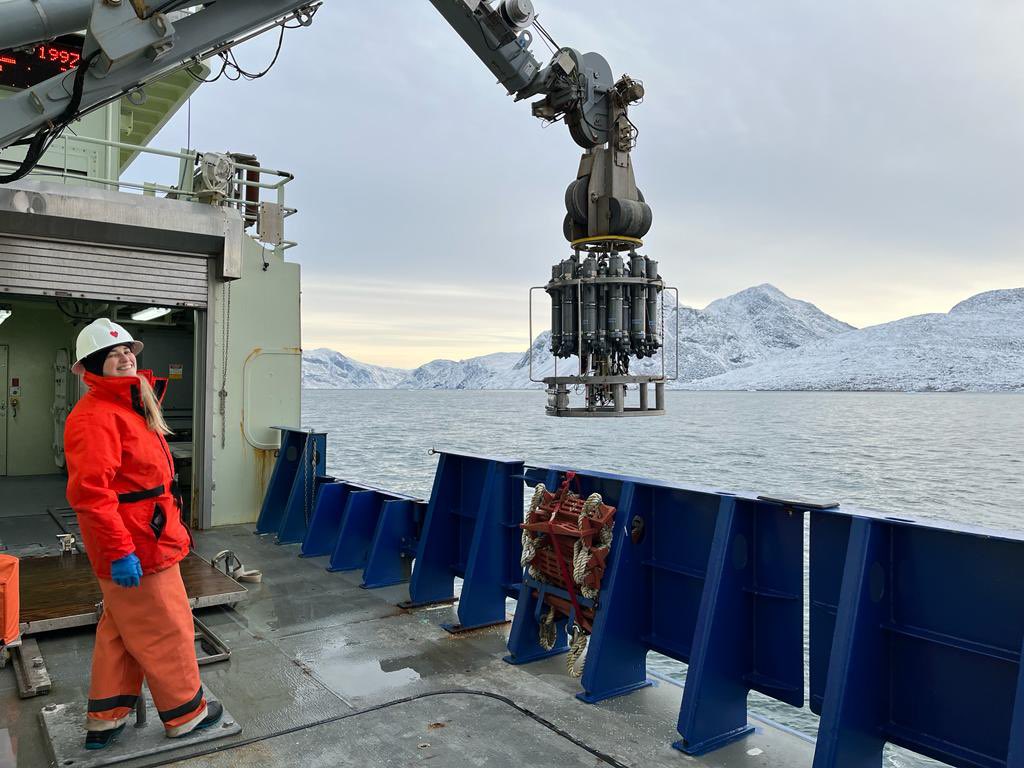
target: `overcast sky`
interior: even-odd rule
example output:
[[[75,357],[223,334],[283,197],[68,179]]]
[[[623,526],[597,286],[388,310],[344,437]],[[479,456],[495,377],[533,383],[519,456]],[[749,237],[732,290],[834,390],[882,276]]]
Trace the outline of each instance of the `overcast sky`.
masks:
[[[1024,286],[1024,3],[1019,0],[731,0],[535,0],[542,21],[560,45],[603,53],[615,71],[644,80],[648,99],[630,113],[641,131],[634,161],[638,182],[655,213],[645,251],[693,307],[765,281],[858,327],[949,307],[977,291]],[[254,152],[263,164],[295,172],[288,199],[301,212],[288,220],[287,235],[301,244],[289,253],[303,268],[303,346],[327,346],[370,363],[410,367],[430,360],[526,349],[528,287],[546,282],[551,264],[569,254],[561,233],[564,188],[575,177],[580,152],[562,124],[544,128],[525,103],[514,103],[427,0],[327,1],[311,28],[288,31],[278,65],[260,81],[204,84],[192,99],[190,129],[182,109],[153,144],[204,150]],[[240,46],[236,55],[247,70],[262,69],[274,52],[276,33]],[[535,333],[548,315],[546,295],[537,294]],[[545,62],[549,53],[537,40],[534,53]]]

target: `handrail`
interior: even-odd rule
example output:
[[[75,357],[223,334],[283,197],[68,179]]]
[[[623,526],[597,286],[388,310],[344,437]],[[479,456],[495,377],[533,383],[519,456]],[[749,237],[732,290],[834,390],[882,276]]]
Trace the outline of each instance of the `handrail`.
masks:
[[[161,193],[192,202],[201,202],[200,195],[191,188],[192,176],[188,171],[204,153],[191,150],[170,150],[87,136],[70,136],[65,133],[61,135],[63,154],[63,169],[35,169],[32,175],[97,185],[120,191],[134,190],[149,195]],[[179,180],[180,187],[152,182],[137,182],[116,178],[82,175],[69,170],[69,142],[77,143],[179,160]],[[299,209],[285,205],[284,187],[296,178],[290,171],[236,162],[235,169],[244,172],[230,182],[236,189],[247,188],[270,190],[277,193],[273,201],[281,207],[282,217],[287,218],[297,213]],[[256,208],[255,216],[260,216],[259,201],[246,200],[242,197],[224,197],[220,203],[246,211]],[[299,243],[291,240],[284,240],[274,247],[274,253],[279,256]],[[255,181],[248,178],[249,172],[258,173],[260,178],[275,177],[270,181]],[[0,166],[7,165],[11,162],[0,160]]]

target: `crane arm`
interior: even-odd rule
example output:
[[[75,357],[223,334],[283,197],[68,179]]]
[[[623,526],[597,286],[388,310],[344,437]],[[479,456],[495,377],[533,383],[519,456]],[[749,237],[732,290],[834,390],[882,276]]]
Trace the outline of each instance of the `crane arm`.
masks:
[[[582,54],[573,48],[560,48],[543,68],[528,48],[533,39],[529,28],[535,23],[535,14],[531,0],[502,0],[494,8],[488,0],[429,0],[432,4],[516,100],[542,96],[533,106],[534,115],[548,121],[564,119],[575,142],[586,150],[608,143],[612,117],[608,94],[613,88],[612,71],[604,57],[595,53]]]
[[[258,29],[290,17],[305,20],[319,3],[308,0],[219,0],[199,8],[191,15],[174,18],[167,14],[175,8],[197,6],[188,0],[157,3],[150,0],[0,0],[0,50],[11,49],[87,28],[81,70],[62,74],[5,99],[0,115],[0,150],[35,132],[56,127],[135,88],[234,43]],[[610,67],[602,56],[562,47],[545,66],[540,64],[529,49],[535,14],[530,0],[503,0],[495,8],[489,0],[429,0],[439,12],[516,100],[541,96],[533,106],[533,114],[548,121],[564,119],[576,143],[588,149],[607,143],[614,122],[608,95],[614,86]]]

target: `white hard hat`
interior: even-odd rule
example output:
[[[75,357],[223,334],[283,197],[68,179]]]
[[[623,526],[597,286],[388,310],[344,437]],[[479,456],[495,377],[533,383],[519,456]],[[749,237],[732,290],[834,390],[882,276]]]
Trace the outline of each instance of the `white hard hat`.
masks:
[[[87,357],[95,352],[115,346],[124,345],[130,346],[132,352],[136,354],[140,353],[144,346],[142,342],[134,340],[128,331],[120,325],[113,322],[108,318],[101,318],[94,321],[84,328],[77,337],[76,348],[76,361],[72,367],[73,372],[80,375],[85,371],[82,361]]]

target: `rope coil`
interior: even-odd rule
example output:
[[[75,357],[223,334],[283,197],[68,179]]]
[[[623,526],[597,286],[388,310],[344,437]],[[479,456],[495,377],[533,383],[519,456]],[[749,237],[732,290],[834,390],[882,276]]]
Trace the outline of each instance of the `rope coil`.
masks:
[[[558,622],[572,620],[566,628],[568,635],[567,673],[573,677],[581,677],[585,666],[585,657],[606,561],[612,543],[615,509],[602,503],[602,495],[593,492],[584,500],[569,489],[576,473],[567,472],[565,480],[553,494],[542,483],[536,486],[523,520],[521,564],[531,579],[565,589],[568,593],[568,600],[559,593],[543,593],[547,610],[538,621],[538,644],[543,651],[552,651],[558,642]],[[576,594],[594,603],[578,605]]]
[[[570,676],[576,678],[582,677],[585,664],[585,654],[589,636],[582,629],[579,625],[574,625],[569,640],[569,649],[566,662],[567,671]]]
[[[536,580],[542,580],[542,576],[532,563],[537,551],[537,537],[524,527],[522,534],[522,544],[521,567],[525,568],[529,566],[529,575]],[[538,483],[536,487],[528,509],[524,514],[524,525],[530,521],[531,517],[541,505],[546,488],[543,484]]]
[[[539,626],[538,642],[543,650],[548,651],[553,650],[557,637],[556,613],[553,605],[547,614],[543,616]]]

